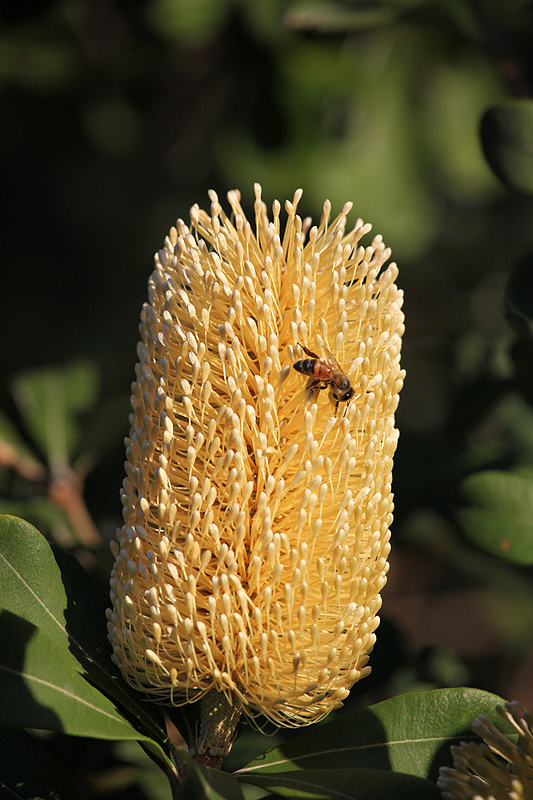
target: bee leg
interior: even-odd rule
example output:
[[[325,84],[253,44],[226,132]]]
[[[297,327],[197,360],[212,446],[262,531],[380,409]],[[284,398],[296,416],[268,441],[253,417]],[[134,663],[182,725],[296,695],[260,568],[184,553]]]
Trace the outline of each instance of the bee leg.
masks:
[[[321,380],[314,377],[310,377],[307,382],[305,388],[308,390],[321,390],[327,388],[327,383],[325,383]]]
[[[349,402],[346,402],[342,411],[342,417],[344,418],[346,415],[348,410],[349,404]]]
[[[311,351],[305,346],[299,343],[298,342],[299,345],[306,354],[310,357],[315,359],[319,359],[320,357],[315,353]]]

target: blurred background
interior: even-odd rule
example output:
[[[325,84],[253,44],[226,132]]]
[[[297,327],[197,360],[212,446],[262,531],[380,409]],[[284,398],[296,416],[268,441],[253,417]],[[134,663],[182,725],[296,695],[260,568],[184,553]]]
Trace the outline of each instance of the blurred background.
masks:
[[[208,208],[207,190],[241,189],[245,209],[252,210],[254,181],[261,182],[265,201],[288,199],[302,186],[301,214],[319,218],[326,197],[337,214],[346,199],[355,202],[351,219],[361,216],[391,245],[405,293],[406,328],[403,363],[408,372],[397,419],[401,435],[395,466],[396,509],[391,565],[371,677],[354,687],[347,710],[417,688],[462,685],[478,687],[521,702],[533,712],[533,544],[529,538],[533,454],[532,359],[529,333],[533,204],[527,185],[499,180],[486,161],[480,139],[480,120],[488,108],[532,96],[533,4],[524,0],[412,0],[309,2],[269,0],[3,0],[0,13],[0,182],[4,199],[0,241],[2,265],[2,380],[0,388],[0,511],[18,514],[76,554],[105,587],[111,563],[108,544],[121,520],[119,499],[140,313],[155,252],[177,217],[186,218],[193,202]],[[120,797],[121,785],[97,784],[104,743],[93,743],[92,762],[85,770],[102,796]],[[497,527],[486,497],[498,495],[508,510],[507,522]],[[138,772],[126,772],[129,797],[144,797]],[[512,521],[515,491],[525,504]]]

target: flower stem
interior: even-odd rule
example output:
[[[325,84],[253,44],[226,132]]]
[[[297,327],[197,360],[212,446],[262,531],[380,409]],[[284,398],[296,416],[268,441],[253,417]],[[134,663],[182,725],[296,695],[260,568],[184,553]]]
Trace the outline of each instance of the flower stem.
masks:
[[[231,702],[231,696],[212,690],[200,700],[200,718],[198,731],[195,744],[191,751],[191,755],[195,761],[215,769],[220,769],[224,758],[230,751],[236,736],[236,728],[242,713],[240,709]]]

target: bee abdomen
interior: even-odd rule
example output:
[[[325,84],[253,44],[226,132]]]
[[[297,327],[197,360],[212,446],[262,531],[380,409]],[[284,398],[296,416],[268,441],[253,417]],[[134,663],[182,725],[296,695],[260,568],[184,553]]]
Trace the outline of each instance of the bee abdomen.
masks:
[[[303,374],[307,374],[308,375],[312,373],[314,369],[316,359],[304,359],[298,361],[293,364],[294,369]]]

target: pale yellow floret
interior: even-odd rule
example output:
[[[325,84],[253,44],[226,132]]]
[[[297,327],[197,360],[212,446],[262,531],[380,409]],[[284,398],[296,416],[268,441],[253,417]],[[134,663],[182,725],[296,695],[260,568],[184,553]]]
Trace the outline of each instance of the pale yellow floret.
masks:
[[[142,316],[124,483],[122,494],[124,524],[114,548],[109,631],[115,659],[129,683],[175,705],[198,699],[211,690],[223,692],[248,715],[261,713],[281,726],[313,723],[343,703],[352,684],[369,673],[368,656],[373,647],[386,572],[393,504],[391,489],[392,463],[398,436],[393,420],[404,375],[399,365],[403,330],[402,293],[395,285],[397,270],[379,235],[366,248],[358,243],[371,229],[360,221],[346,234],[348,203],[333,221],[327,201],[319,227],[296,215],[301,190],[285,206],[287,219],[283,230],[280,203],[274,201],[271,221],[256,184],[255,222],[248,223],[235,190],[227,194],[232,213],[228,218],[212,191],[210,214],[193,205],[189,227],[180,219],[157,255]],[[322,356],[331,351],[356,389],[352,400],[335,410],[327,391],[305,392],[306,379],[291,367],[304,356],[299,343]]]

